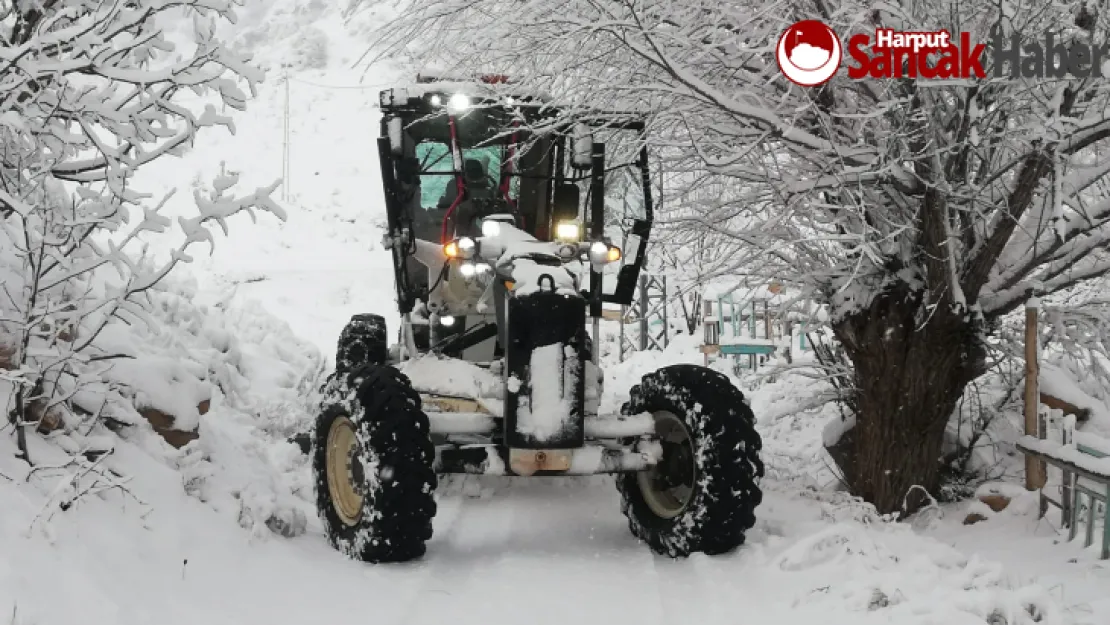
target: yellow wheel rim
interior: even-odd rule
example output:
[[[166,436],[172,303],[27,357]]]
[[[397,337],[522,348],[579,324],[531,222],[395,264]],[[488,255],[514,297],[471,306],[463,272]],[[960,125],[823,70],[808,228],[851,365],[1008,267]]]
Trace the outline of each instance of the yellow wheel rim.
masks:
[[[326,462],[327,480],[330,498],[336,514],[344,524],[351,526],[358,524],[362,514],[363,498],[361,492],[361,484],[355,484],[352,462],[358,447],[358,443],[354,425],[347,417],[339,417],[330,425],[326,450]]]
[[[693,498],[697,473],[693,443],[685,424],[675,415],[669,412],[664,411],[655,413],[656,431],[661,443],[665,446],[664,456],[659,464],[637,474],[637,482],[645,503],[654,514],[663,519],[672,519],[679,516],[687,509]]]

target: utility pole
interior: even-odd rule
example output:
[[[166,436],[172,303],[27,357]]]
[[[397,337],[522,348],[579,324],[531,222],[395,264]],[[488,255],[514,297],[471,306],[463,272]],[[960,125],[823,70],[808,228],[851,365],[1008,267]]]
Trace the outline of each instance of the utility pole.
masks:
[[[289,190],[290,186],[291,169],[290,162],[290,140],[291,136],[290,123],[290,82],[289,75],[285,73],[284,80],[284,103],[283,136],[283,163],[282,186],[282,199],[289,202],[290,194]]]
[[[1025,435],[1039,437],[1038,412],[1040,402],[1039,385],[1039,367],[1038,356],[1039,346],[1038,315],[1040,303],[1034,292],[1030,289],[1026,307],[1025,332],[1025,378],[1024,401],[1024,417]],[[1025,458],[1026,488],[1031,491],[1041,489],[1046,483],[1046,467],[1044,462],[1028,454]]]

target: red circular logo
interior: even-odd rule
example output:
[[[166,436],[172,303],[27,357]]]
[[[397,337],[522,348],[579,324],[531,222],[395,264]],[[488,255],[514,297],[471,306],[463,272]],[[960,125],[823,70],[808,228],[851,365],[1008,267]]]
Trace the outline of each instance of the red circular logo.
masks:
[[[804,20],[793,24],[784,31],[779,40],[775,52],[776,60],[783,75],[799,86],[817,86],[829,80],[839,68],[842,57],[842,47],[839,37],[828,25],[816,20]]]

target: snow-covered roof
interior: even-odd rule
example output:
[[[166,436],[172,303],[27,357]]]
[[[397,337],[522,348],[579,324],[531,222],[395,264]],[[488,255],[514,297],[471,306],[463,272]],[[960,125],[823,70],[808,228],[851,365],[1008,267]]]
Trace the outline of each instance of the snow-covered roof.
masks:
[[[461,93],[474,97],[495,99],[510,96],[521,98],[530,98],[538,104],[544,104],[550,99],[549,94],[524,88],[520,85],[509,82],[484,81],[480,78],[469,80],[456,78],[428,80],[426,74],[410,81],[399,81],[390,88],[383,90],[383,94],[391,91],[395,100],[403,100],[407,98],[422,98],[427,95],[437,93]]]
[[[1090,423],[1097,429],[1110,429],[1110,411],[1104,402],[1083,391],[1071,374],[1050,364],[1041,364],[1038,379],[1039,391],[1061,400],[1065,401],[1081,409],[1087,409],[1091,410]]]

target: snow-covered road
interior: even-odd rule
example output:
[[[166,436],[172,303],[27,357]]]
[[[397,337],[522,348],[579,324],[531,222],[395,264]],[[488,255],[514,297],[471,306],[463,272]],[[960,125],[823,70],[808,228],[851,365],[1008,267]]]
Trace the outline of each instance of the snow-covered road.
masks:
[[[180,475],[129,444],[122,444],[112,460],[113,467],[133,475],[132,492],[150,503],[149,511],[119,495],[91,501],[26,531],[45,501],[0,478],[0,500],[26,504],[7,507],[0,517],[0,543],[7,558],[0,559],[0,598],[10,591],[19,625],[79,622],[120,625],[208,623],[215,625],[332,623],[338,625],[527,622],[539,625],[577,623],[646,625],[678,623],[787,625],[934,624],[1031,623],[1030,610],[1047,623],[1066,622],[1046,590],[1009,581],[1001,567],[965,556],[904,526],[879,522],[845,499],[772,482],[748,544],[731,555],[674,560],[654,555],[628,533],[611,481],[605,478],[555,479],[466,478],[441,488],[434,536],[424,559],[404,565],[368,565],[346,560],[327,545],[315,522],[302,537],[250,536],[216,500],[204,503],[181,493]],[[22,468],[4,459],[0,472],[19,482]],[[1007,620],[988,621],[996,613]]]

